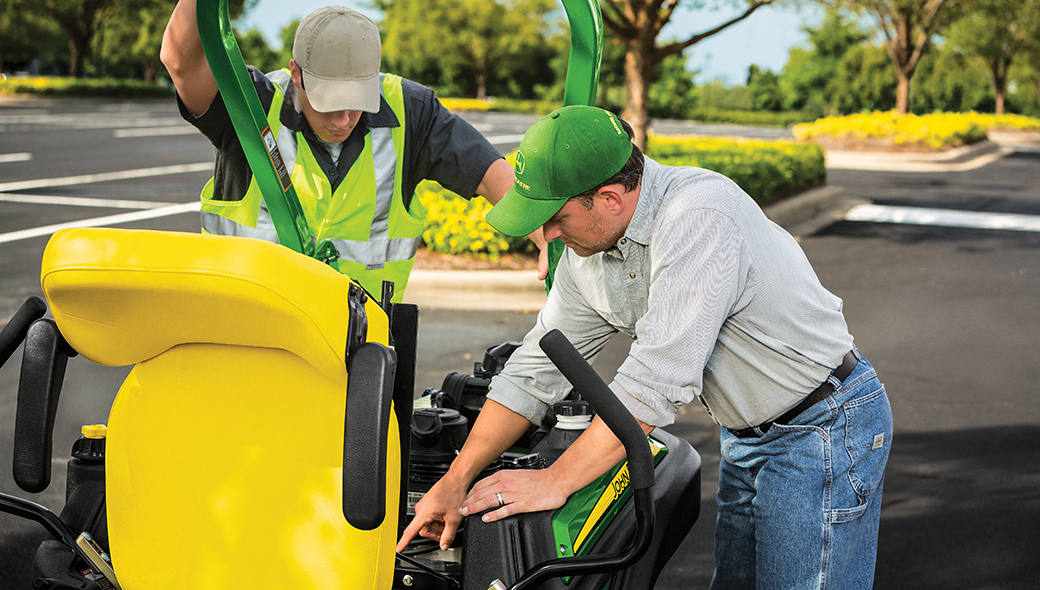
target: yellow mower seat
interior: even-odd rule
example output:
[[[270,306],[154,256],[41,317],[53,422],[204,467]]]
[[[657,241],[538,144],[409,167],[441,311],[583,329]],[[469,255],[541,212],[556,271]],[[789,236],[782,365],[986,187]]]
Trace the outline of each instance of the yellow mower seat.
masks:
[[[385,520],[375,530],[354,529],[343,517],[342,479],[349,279],[317,261],[264,241],[183,233],[102,229],[74,229],[55,233],[44,255],[41,284],[61,333],[82,356],[102,365],[137,364],[118,393],[109,417],[106,468],[108,527],[114,570],[124,590],[390,588],[397,528],[400,452],[396,434],[387,438]],[[388,343],[388,321],[382,309],[370,298],[366,304],[369,342]],[[390,433],[398,427],[390,411]]]

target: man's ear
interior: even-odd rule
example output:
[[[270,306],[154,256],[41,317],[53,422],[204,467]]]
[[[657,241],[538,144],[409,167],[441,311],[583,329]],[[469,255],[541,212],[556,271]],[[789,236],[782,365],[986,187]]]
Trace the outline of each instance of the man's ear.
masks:
[[[302,71],[296,63],[294,59],[290,59],[289,66],[291,76],[294,86],[298,89],[302,89]]]
[[[602,187],[597,191],[597,196],[603,199],[608,211],[614,215],[619,215],[625,212],[627,204],[625,197],[626,190],[624,186],[620,184],[615,184]]]

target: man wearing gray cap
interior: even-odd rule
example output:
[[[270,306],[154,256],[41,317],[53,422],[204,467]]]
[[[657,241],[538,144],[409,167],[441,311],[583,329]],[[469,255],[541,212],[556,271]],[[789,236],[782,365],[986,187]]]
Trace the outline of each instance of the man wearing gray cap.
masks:
[[[379,70],[381,46],[377,25],[361,14],[344,7],[325,7],[310,14],[299,24],[288,69],[264,74],[251,67],[249,71],[316,243],[330,239],[340,256],[332,265],[377,294],[384,279],[396,283],[394,301],[401,301],[425,224],[426,210],[413,193],[420,180],[431,179],[468,199],[479,193],[494,204],[512,187],[512,169],[497,150],[470,125],[442,107],[431,89]],[[175,85],[182,116],[210,139],[217,151],[215,174],[202,191],[202,223],[204,233],[253,237],[277,242],[277,236],[202,49],[197,26],[195,0],[181,0],[176,7],[163,37],[161,57]],[[530,237],[545,251],[540,232]],[[544,261],[538,273],[544,278]]]

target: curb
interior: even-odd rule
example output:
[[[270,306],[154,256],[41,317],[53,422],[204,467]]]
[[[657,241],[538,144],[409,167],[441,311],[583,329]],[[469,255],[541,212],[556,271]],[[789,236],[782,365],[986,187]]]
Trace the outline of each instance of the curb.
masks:
[[[403,301],[419,305],[420,309],[488,311],[536,312],[545,304],[546,296],[543,282],[537,279],[535,270],[483,270],[479,271],[427,270],[420,269],[412,271]],[[767,217],[796,236],[809,234],[843,217],[844,213],[861,201],[845,198],[842,187],[822,186],[799,194],[763,208]]]
[[[417,304],[422,309],[503,311],[536,312],[544,305],[547,296],[543,282],[537,279],[537,271],[533,269],[523,270],[477,270],[471,271],[449,270],[419,270],[412,271],[405,293],[404,302]]]
[[[869,152],[830,150],[826,151],[826,168],[831,169],[888,171],[897,172],[944,172],[973,170],[982,167],[1013,152],[1013,148],[988,140],[938,153],[900,152]]]

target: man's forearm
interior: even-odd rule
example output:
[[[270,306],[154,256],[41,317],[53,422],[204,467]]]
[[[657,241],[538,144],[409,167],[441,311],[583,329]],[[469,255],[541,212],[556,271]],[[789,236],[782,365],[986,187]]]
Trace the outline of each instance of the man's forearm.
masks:
[[[531,425],[527,419],[492,400],[487,399],[462,449],[452,463],[448,473],[444,477],[453,483],[468,486],[480,473],[488,465],[512,446]]]
[[[549,468],[553,473],[553,478],[561,488],[562,492],[569,496],[605,473],[627,456],[623,445],[600,418],[596,417],[588,428]],[[640,426],[647,435],[654,427],[639,422]]]

